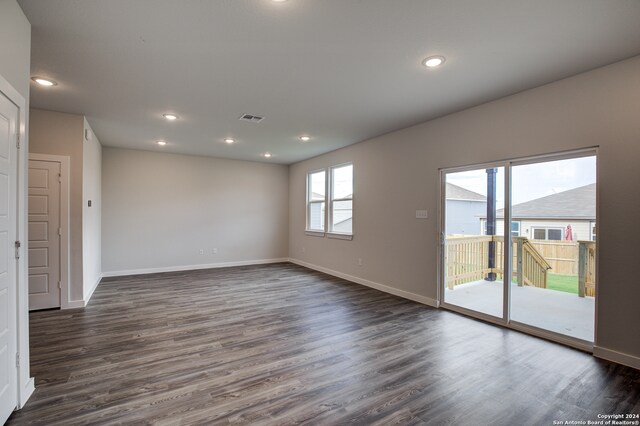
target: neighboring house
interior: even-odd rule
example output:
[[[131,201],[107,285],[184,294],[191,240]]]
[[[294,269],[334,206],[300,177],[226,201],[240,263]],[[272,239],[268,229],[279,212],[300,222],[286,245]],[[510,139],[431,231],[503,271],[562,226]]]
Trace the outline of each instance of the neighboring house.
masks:
[[[545,240],[565,240],[566,225],[571,225],[573,240],[596,240],[595,224],[596,216],[596,185],[595,183],[514,205],[512,209],[512,236],[523,236],[530,239]],[[504,212],[501,208],[497,213],[497,235],[503,235],[503,222]],[[481,233],[486,234],[486,211],[480,218]]]
[[[478,226],[478,217],[486,214],[486,197],[480,194],[447,182],[445,195],[446,201],[446,235],[478,235],[479,231]]]
[[[348,202],[334,203],[333,220],[333,231],[337,232],[348,233],[352,233],[352,214],[353,216],[352,204]],[[325,214],[325,203],[315,203],[310,204],[309,225],[309,229],[322,229],[322,225]],[[324,198],[324,194],[315,193],[312,194],[314,199]],[[349,198],[353,196],[352,193],[345,198]]]

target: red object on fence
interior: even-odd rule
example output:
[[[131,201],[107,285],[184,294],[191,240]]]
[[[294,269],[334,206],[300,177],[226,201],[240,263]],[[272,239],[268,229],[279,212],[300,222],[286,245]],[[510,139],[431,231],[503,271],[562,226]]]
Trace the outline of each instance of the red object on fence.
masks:
[[[572,229],[571,225],[567,225],[565,232],[565,240],[570,241],[574,240],[573,239]]]

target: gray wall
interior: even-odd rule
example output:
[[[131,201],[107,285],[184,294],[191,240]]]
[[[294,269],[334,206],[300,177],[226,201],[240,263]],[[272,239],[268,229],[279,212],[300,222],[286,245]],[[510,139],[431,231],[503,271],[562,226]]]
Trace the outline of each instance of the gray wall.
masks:
[[[104,147],[103,152],[103,226],[102,230],[103,272],[108,275],[134,271],[167,270],[219,264],[288,258],[288,167],[280,165],[110,148]],[[201,248],[205,254],[198,254]]]
[[[0,59],[0,74],[24,97],[27,102],[27,107],[29,100],[30,78],[30,58],[31,28],[30,24],[15,0],[0,0]]]
[[[83,219],[82,223],[83,245],[83,291],[85,302],[89,298],[100,280],[102,271],[101,258],[101,216],[102,148],[98,139],[94,134],[88,122],[84,119],[84,130],[90,132],[91,138],[84,137],[83,148],[83,178],[82,182],[83,192]],[[90,199],[91,207],[87,204]]]
[[[293,165],[290,170],[290,256],[301,261],[434,299],[437,295],[439,168],[459,166],[600,145],[599,165],[599,270],[596,345],[640,358],[640,286],[634,281],[637,250],[630,249],[630,242],[640,240],[640,229],[637,225],[640,209],[638,164],[640,160],[640,56],[480,106],[385,135]],[[354,241],[336,240],[305,235],[305,174],[309,171],[349,161],[353,161],[355,178]],[[416,209],[428,209],[428,220],[415,220]],[[363,265],[358,267],[357,258],[363,258]]]
[[[70,237],[69,241],[70,247],[70,300],[75,301],[84,300],[83,270],[83,150],[84,116],[36,109],[30,109],[30,139],[29,152],[34,153],[66,156],[70,157],[70,192],[69,203]]]

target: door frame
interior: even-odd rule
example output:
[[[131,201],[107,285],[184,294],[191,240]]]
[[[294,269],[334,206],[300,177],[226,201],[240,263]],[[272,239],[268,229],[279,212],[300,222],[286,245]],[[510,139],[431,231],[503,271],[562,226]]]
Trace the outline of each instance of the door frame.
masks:
[[[51,162],[59,163],[61,167],[60,192],[60,225],[61,229],[60,238],[60,280],[61,284],[60,293],[60,309],[68,309],[78,307],[71,303],[70,296],[70,285],[69,281],[70,263],[70,234],[69,211],[70,187],[70,157],[64,156],[47,154],[29,153],[29,160]]]
[[[16,313],[17,363],[17,409],[22,408],[35,390],[35,380],[30,375],[29,335],[28,286],[28,253],[23,244],[20,252],[20,256],[17,260],[16,283],[17,306]],[[27,100],[0,74],[0,92],[18,107],[18,131],[20,146],[17,150],[17,200],[16,231],[17,239],[22,242],[27,241],[27,174],[28,132],[28,115]]]
[[[491,323],[522,332],[591,353],[597,344],[598,328],[598,285],[595,290],[594,323],[594,341],[590,342],[546,330],[530,325],[511,320],[511,292],[510,285],[503,285],[503,317],[500,318],[455,305],[448,304],[444,300],[446,273],[445,245],[446,239],[446,174],[495,167],[504,167],[505,181],[504,236],[511,235],[510,225],[512,220],[511,191],[511,170],[514,166],[590,156],[596,156],[596,236],[599,232],[598,226],[600,213],[599,168],[599,146],[595,146],[571,150],[509,159],[463,166],[443,168],[439,168],[439,206],[438,210],[439,218],[438,270],[437,274],[438,284],[438,306],[459,313]],[[504,244],[504,276],[511,277],[512,267],[512,251],[511,244]],[[601,282],[599,275],[600,253],[598,241],[596,239],[596,265],[595,269],[596,283]]]

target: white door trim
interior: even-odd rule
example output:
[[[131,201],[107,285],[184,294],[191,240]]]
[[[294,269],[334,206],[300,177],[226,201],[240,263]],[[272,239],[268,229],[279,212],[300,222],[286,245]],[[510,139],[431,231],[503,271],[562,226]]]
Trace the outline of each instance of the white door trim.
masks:
[[[61,164],[60,210],[60,225],[61,229],[60,244],[60,279],[61,283],[60,302],[61,309],[68,309],[78,307],[71,303],[70,294],[70,284],[69,279],[70,263],[70,247],[69,243],[70,239],[69,207],[70,191],[70,157],[57,155],[30,153],[29,160],[56,162]]]
[[[17,346],[20,362],[17,373],[18,383],[17,408],[22,408],[35,389],[34,377],[30,377],[29,336],[28,285],[28,252],[24,248],[26,244],[23,244],[20,258],[18,259],[16,276],[17,284]],[[18,107],[18,126],[20,142],[20,149],[18,149],[17,180],[17,225],[16,234],[19,241],[26,242],[27,238],[26,226],[27,222],[27,173],[28,167],[27,163],[28,143],[28,111],[26,99],[0,74],[0,92]]]

